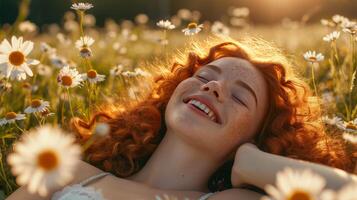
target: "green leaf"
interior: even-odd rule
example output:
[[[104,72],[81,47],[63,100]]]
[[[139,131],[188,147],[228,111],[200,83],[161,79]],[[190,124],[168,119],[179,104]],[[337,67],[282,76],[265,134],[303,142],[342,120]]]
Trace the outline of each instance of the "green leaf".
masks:
[[[351,93],[356,85],[355,81],[356,83],[356,71],[357,71],[356,69],[352,75],[351,84],[350,91]]]
[[[0,139],[12,139],[10,138],[15,139],[17,138],[14,134],[8,133],[6,134],[4,134],[0,136]]]

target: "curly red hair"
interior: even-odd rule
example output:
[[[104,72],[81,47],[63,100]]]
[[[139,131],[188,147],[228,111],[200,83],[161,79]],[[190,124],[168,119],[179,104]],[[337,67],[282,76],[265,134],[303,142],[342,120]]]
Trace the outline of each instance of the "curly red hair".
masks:
[[[330,137],[324,132],[324,128],[319,120],[320,112],[317,99],[312,96],[309,87],[295,71],[293,66],[282,52],[271,44],[261,39],[247,37],[238,41],[228,38],[221,39],[215,38],[205,42],[192,44],[191,49],[175,55],[171,69],[166,71],[161,70],[159,74],[153,81],[152,88],[142,99],[131,105],[126,103],[106,105],[104,111],[97,112],[88,123],[78,118],[72,120],[72,127],[79,133],[81,142],[86,141],[91,134],[91,129],[100,116],[100,121],[104,121],[110,125],[110,135],[97,141],[86,151],[87,158],[89,162],[106,171],[110,171],[121,177],[127,177],[138,171],[143,166],[160,142],[164,135],[166,130],[164,119],[165,108],[174,90],[180,82],[192,76],[197,69],[217,59],[224,57],[238,57],[250,61],[265,77],[269,89],[269,110],[260,132],[256,134],[255,143],[261,150],[272,153],[289,157],[323,164],[342,169],[349,172],[353,171],[354,163],[346,151],[342,140]]]

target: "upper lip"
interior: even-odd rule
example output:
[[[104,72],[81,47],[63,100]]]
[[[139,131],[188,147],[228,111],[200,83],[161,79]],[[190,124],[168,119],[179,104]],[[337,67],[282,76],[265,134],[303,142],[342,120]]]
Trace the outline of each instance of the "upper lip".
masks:
[[[183,100],[184,103],[188,103],[191,99],[197,100],[203,103],[215,114],[216,118],[216,122],[220,124],[222,123],[221,117],[220,116],[217,110],[210,101],[206,98],[202,96],[196,95],[192,95],[194,96],[190,96],[183,99]]]

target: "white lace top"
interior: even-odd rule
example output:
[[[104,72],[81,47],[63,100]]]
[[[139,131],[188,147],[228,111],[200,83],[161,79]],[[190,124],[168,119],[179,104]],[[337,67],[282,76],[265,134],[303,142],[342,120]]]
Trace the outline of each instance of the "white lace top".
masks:
[[[100,189],[97,190],[93,187],[85,187],[87,184],[95,180],[103,177],[111,173],[104,172],[90,177],[83,181],[78,184],[76,184],[64,187],[61,191],[55,192],[51,199],[52,200],[108,200],[103,197],[103,196]]]
[[[88,178],[78,184],[76,184],[64,187],[61,191],[55,192],[51,199],[52,200],[109,200],[104,198],[102,194],[100,189],[97,190],[93,187],[85,187],[87,184],[93,181],[103,177],[111,173],[104,172],[99,174],[98,174]],[[207,200],[214,193],[207,193],[199,198],[198,200]]]

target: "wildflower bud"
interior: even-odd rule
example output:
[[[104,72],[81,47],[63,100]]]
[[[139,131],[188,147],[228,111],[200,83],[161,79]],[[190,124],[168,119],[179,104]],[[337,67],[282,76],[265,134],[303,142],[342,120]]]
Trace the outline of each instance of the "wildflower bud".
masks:
[[[95,136],[99,136],[101,137],[105,136],[109,133],[110,129],[110,126],[106,123],[97,123],[94,129],[93,135],[94,134]]]

